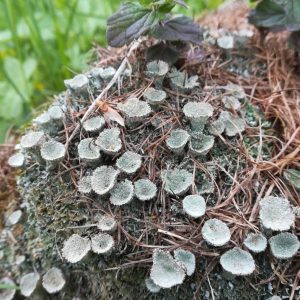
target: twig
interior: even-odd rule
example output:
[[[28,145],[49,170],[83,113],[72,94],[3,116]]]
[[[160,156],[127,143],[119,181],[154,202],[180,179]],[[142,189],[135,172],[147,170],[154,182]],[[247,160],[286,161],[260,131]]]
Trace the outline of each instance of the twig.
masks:
[[[100,94],[92,103],[81,119],[81,123],[82,123],[89,117],[96,107],[98,101],[102,99],[102,98],[111,88],[119,79],[125,68],[129,58],[134,50],[137,49],[141,42],[142,41],[138,40],[133,43],[124,59],[123,58],[122,62],[117,70],[117,71],[111,80],[108,84],[102,91]],[[80,124],[78,124],[70,136],[65,146],[67,148],[71,140],[74,138],[80,127]]]

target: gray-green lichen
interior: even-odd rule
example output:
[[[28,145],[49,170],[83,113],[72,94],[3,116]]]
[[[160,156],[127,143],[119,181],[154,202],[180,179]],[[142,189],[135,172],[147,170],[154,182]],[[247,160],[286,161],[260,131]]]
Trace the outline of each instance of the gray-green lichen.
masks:
[[[16,224],[6,225],[6,242],[0,241],[0,250],[6,263],[0,268],[18,284],[20,278],[36,269],[42,278],[53,266],[59,266],[63,280],[56,271],[48,279],[50,286],[48,293],[59,293],[56,297],[68,300],[76,298],[113,300],[118,299],[175,299],[212,298],[211,287],[217,300],[222,299],[257,299],[259,294],[266,298],[272,295],[259,281],[272,277],[268,252],[254,257],[260,272],[258,280],[254,275],[248,280],[234,279],[231,286],[219,275],[221,267],[215,258],[221,255],[221,263],[226,271],[226,256],[232,252],[240,259],[232,261],[236,270],[231,274],[244,275],[253,270],[253,260],[240,249],[231,249],[245,239],[250,224],[239,218],[236,228],[230,221],[239,214],[234,209],[247,202],[247,196],[242,192],[237,191],[233,199],[227,194],[249,167],[249,163],[238,150],[242,149],[240,142],[242,137],[247,148],[248,139],[254,140],[252,131],[250,136],[245,130],[247,126],[258,126],[260,118],[249,107],[244,90],[238,85],[219,86],[201,73],[199,82],[197,76],[191,76],[190,72],[177,70],[167,71],[166,64],[154,62],[148,69],[142,65],[133,66],[132,81],[127,78],[131,72],[122,74],[120,79],[106,95],[107,106],[124,117],[126,126],[122,126],[104,110],[98,109],[84,122],[72,141],[67,140],[91,103],[89,99],[96,99],[108,82],[116,73],[116,67],[97,67],[68,82],[68,91],[59,95],[53,105],[39,118],[43,125],[35,123],[33,128],[42,132],[41,136],[21,142],[20,152],[24,155],[23,172],[18,180],[22,199],[22,216]],[[41,145],[51,141],[62,143],[66,151],[63,161],[51,168],[45,168],[45,161],[39,159]],[[201,210],[201,218],[193,219],[185,214],[184,205],[185,194],[202,195],[208,209]],[[99,159],[86,163],[78,152],[78,146],[86,140],[90,141],[88,147],[96,147],[97,156],[101,153]],[[213,239],[219,231],[211,223],[215,215],[235,229],[231,237],[229,229],[221,231],[223,247]],[[24,234],[15,237],[19,244],[12,244],[9,235],[22,226]],[[199,275],[206,279],[207,265],[215,268],[209,272],[211,288],[206,280],[199,286]],[[249,189],[254,203],[259,183],[252,181]],[[191,209],[194,216],[202,208],[200,204]],[[50,131],[49,121],[58,122]],[[204,84],[213,84],[208,93]],[[241,210],[248,220],[248,211]],[[13,249],[11,257],[7,253],[8,249]],[[263,130],[269,128],[264,121]],[[254,283],[258,291],[251,288]],[[263,147],[261,155],[266,155]]]

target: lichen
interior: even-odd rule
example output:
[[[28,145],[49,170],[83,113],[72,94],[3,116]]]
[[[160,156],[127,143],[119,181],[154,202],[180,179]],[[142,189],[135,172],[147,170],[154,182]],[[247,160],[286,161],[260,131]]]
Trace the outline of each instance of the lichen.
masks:
[[[142,201],[147,201],[152,199],[156,196],[157,192],[157,188],[155,184],[148,179],[140,179],[134,183],[134,188],[135,194],[138,199]]]
[[[203,237],[206,242],[214,246],[222,246],[229,242],[231,235],[230,231],[227,225],[223,222],[217,219],[208,219],[204,224],[201,231]]]
[[[110,201],[111,203],[117,206],[121,206],[128,203],[133,199],[134,193],[134,187],[131,181],[130,181],[126,179],[124,181],[117,183],[111,192]]]
[[[183,208],[185,212],[189,215],[194,218],[198,218],[204,215],[206,210],[206,205],[205,201],[203,197],[198,195],[187,195],[183,200]]]
[[[188,191],[192,185],[193,181],[193,175],[187,171],[185,170],[175,168],[172,170],[164,170],[161,172],[161,176],[164,186],[165,191],[166,191],[171,194],[180,195],[182,195]]]
[[[293,212],[290,204],[287,199],[278,197],[268,196],[260,201],[260,207],[259,216],[262,224],[266,229],[270,229],[274,231],[283,231],[288,230],[294,225],[295,221],[295,216]]]
[[[90,240],[88,238],[84,238],[78,235],[78,234],[74,234],[65,241],[62,251],[62,255],[68,262],[72,263],[76,263],[82,260],[87,254],[91,248]]]
[[[253,258],[250,253],[241,249],[237,247],[233,248],[233,249],[229,250],[222,255],[220,259],[220,262],[224,270],[233,275],[242,276],[244,276],[249,275],[253,273],[255,269],[255,263]]]
[[[118,153],[122,148],[122,142],[120,138],[120,132],[119,128],[115,127],[114,128],[106,129],[101,132],[99,136],[96,140],[96,145],[98,145],[103,152],[109,155],[114,155]]]
[[[181,265],[177,263],[175,259],[171,255],[170,253],[157,249],[153,253],[153,263],[150,274],[151,278],[155,284],[162,288],[170,288],[174,286],[182,283],[185,277],[185,272]]]
[[[296,235],[286,232],[282,233],[280,233],[270,238],[269,242],[272,254],[277,258],[280,259],[287,259],[292,258],[295,254],[296,256],[298,249],[299,251],[300,243]]]
[[[92,189],[99,195],[103,195],[108,193],[114,186],[116,182],[117,178],[119,174],[119,171],[110,166],[103,166],[96,168],[95,171],[94,170],[91,181]]]
[[[250,250],[255,253],[260,253],[266,250],[267,246],[267,239],[260,233],[249,233],[244,241],[244,245]]]
[[[135,173],[140,167],[142,163],[142,159],[140,155],[134,152],[130,151],[126,151],[122,156],[118,158],[116,162],[116,166],[123,172],[130,175]]]
[[[179,154],[183,152],[185,146],[189,140],[190,136],[186,130],[180,129],[175,129],[170,132],[170,134],[166,140],[166,143],[169,149],[175,153]]]

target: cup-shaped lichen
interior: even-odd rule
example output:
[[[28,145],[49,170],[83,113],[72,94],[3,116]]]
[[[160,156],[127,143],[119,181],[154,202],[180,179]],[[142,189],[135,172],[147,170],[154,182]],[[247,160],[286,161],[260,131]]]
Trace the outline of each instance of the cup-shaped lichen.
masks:
[[[208,125],[208,129],[209,133],[216,136],[220,135],[224,132],[225,128],[225,121],[221,119],[217,119],[219,120],[214,121]]]
[[[0,299],[3,300],[12,300],[14,297],[16,293],[17,286],[16,286],[14,281],[7,277],[5,277],[0,279],[0,286],[4,286],[8,287],[4,289],[2,288],[0,288]]]
[[[46,112],[44,112],[36,118],[33,120],[33,124],[35,124],[38,128],[39,129],[45,132],[51,132],[50,128],[52,124],[51,123],[51,119],[49,114],[46,110]]]
[[[183,208],[185,212],[189,215],[194,218],[198,218],[204,215],[206,210],[206,205],[205,201],[203,197],[198,195],[187,195],[183,200]]]
[[[155,184],[148,179],[140,179],[134,183],[134,188],[135,194],[138,199],[142,201],[147,201],[152,199],[156,196],[157,190],[157,188]]]
[[[75,78],[64,80],[64,83],[66,87],[71,93],[73,95],[78,97],[82,96],[83,97],[87,97],[88,95],[89,81],[87,76],[83,74],[79,74],[74,77]]]
[[[244,241],[244,245],[250,250],[255,253],[259,253],[265,251],[265,250],[267,246],[267,239],[260,233],[249,233]]]
[[[114,128],[106,129],[102,131],[96,141],[96,143],[100,148],[103,152],[109,155],[114,155],[118,153],[122,148],[122,142],[120,138],[120,132],[119,128],[115,127]]]
[[[229,229],[227,225],[223,222],[217,219],[208,219],[204,224],[201,231],[203,237],[205,241],[211,245],[216,246],[222,246],[226,244],[226,243],[230,241],[231,234]]]
[[[130,175],[135,173],[140,167],[142,162],[142,159],[140,155],[134,152],[130,151],[126,151],[121,157],[117,159],[116,164],[117,167],[123,172]]]
[[[52,267],[45,273],[42,279],[42,284],[44,288],[49,294],[53,294],[58,292],[62,290],[66,282],[64,276],[62,272],[59,268],[55,267]]]
[[[125,115],[127,124],[130,127],[134,127],[140,124],[145,118],[149,116],[151,112],[151,108],[148,103],[144,101],[140,101],[139,99],[135,98],[130,98],[124,103],[122,103],[118,104],[118,109]]]
[[[112,79],[116,72],[116,69],[113,67],[108,67],[106,68],[102,68],[99,70],[99,74],[101,78],[105,81],[108,81]]]
[[[52,140],[47,142],[46,142],[42,145],[41,150],[41,157],[46,161],[49,166],[55,166],[61,161],[64,159],[65,155],[66,152],[65,147],[62,143]]]
[[[249,275],[253,273],[255,269],[255,264],[254,260],[252,256],[249,252],[243,250],[237,247],[234,248],[230,250],[229,250],[222,255],[220,259],[221,266],[222,266],[224,270],[233,275],[240,276],[245,276]]]
[[[152,279],[150,277],[145,279],[145,284],[149,292],[154,293],[158,293],[161,289],[161,287],[160,287],[154,283]]]
[[[246,95],[244,89],[239,85],[231,83],[230,83],[225,86],[224,87],[225,91],[229,93],[230,93],[230,95],[238,99],[245,99],[246,97]]]
[[[99,230],[106,232],[111,232],[115,231],[117,227],[117,223],[115,219],[113,217],[106,215],[100,215],[96,217],[97,221],[97,223],[96,225]]]
[[[192,185],[193,183],[193,174],[192,174],[185,170],[181,169],[173,168],[175,169],[163,170],[161,173],[161,177],[165,191],[169,193],[169,194],[182,195],[188,191]]]
[[[181,72],[173,68],[171,72],[168,75],[170,82],[170,84],[173,90],[178,91],[182,93],[186,93],[199,86],[198,77],[197,75],[189,77],[187,73],[185,72]]]
[[[224,96],[222,100],[223,103],[225,108],[235,110],[239,110],[241,108],[241,104],[238,99],[232,96]]]
[[[96,235],[95,234],[92,238],[91,236],[91,248],[94,253],[101,254],[107,254],[111,252],[114,246],[114,240],[112,236],[106,233],[100,233]]]
[[[76,263],[82,260],[87,254],[90,251],[91,247],[90,239],[82,237],[77,234],[74,234],[70,236],[64,243],[64,245],[62,249],[62,255],[68,262],[72,263]]]
[[[143,95],[147,102],[155,108],[156,107],[164,103],[165,99],[166,99],[167,95],[165,91],[155,89],[155,88],[150,87],[145,90],[144,95]]]
[[[287,259],[291,258],[296,255],[298,250],[299,250],[300,244],[300,243],[296,235],[292,234],[288,232],[284,232],[276,235],[270,238],[269,241],[270,246],[272,254],[277,258],[280,259]]]
[[[30,273],[29,273],[22,276],[20,280],[20,291],[22,295],[26,297],[30,297],[32,295],[36,288],[39,280],[40,280],[40,276],[38,273],[34,272]]]
[[[120,206],[128,203],[133,199],[134,193],[134,187],[131,181],[130,181],[126,179],[124,181],[117,183],[113,189],[112,189],[110,198],[110,202],[115,205]]]
[[[154,283],[159,286],[163,288],[170,288],[178,284],[182,284],[185,277],[185,272],[181,265],[172,257],[170,253],[159,249],[155,249],[153,253],[153,264],[151,269],[150,276]]]
[[[182,129],[176,129],[171,131],[169,136],[166,140],[166,144],[168,148],[172,151],[177,154],[179,154],[183,152],[185,146],[189,140],[190,136],[189,136],[188,132]]]
[[[288,200],[284,198],[278,197],[268,196],[260,201],[260,209],[259,216],[262,224],[264,228],[273,230],[274,231],[283,231],[288,230],[294,225],[295,221],[295,216],[293,212],[290,204]]]
[[[209,103],[203,102],[189,102],[183,106],[183,112],[186,118],[190,120],[192,129],[193,131],[202,132],[207,121],[209,117],[213,116],[213,108]]]
[[[78,185],[78,190],[80,193],[87,194],[91,193],[92,190],[91,181],[92,176],[84,176],[79,180]]]
[[[145,75],[152,80],[154,80],[154,82],[157,87],[161,87],[163,82],[164,77],[165,77],[169,70],[169,66],[166,62],[159,60],[157,61],[152,61],[147,64],[146,67]]]
[[[78,145],[78,152],[80,160],[81,160],[86,163],[95,163],[99,161],[101,156],[100,153],[100,148],[95,142],[93,138],[85,138],[87,139],[82,139]]]
[[[21,148],[23,148],[25,150],[33,150],[41,146],[42,144],[45,140],[45,136],[43,131],[39,131],[35,132],[31,132],[23,136],[22,137],[20,142]]]
[[[191,252],[190,251],[178,248],[174,252],[174,257],[177,262],[182,264],[185,268],[186,273],[189,277],[190,276],[194,273],[196,265],[196,260],[195,255]]]
[[[201,134],[203,133],[194,132],[191,137],[189,144],[190,152],[195,155],[198,156],[198,155],[203,156],[207,154],[212,148],[214,145],[214,137],[209,135]]]
[[[103,195],[108,193],[114,186],[116,182],[118,176],[120,172],[112,167],[103,165],[103,166],[96,168],[94,172],[93,173],[91,182],[92,188],[98,195]]]
[[[230,137],[234,136],[241,133],[245,130],[246,124],[244,120],[238,116],[233,114],[226,111],[222,111],[219,117],[219,119],[225,123],[225,134]]]
[[[8,165],[14,168],[22,168],[24,166],[25,160],[25,156],[20,152],[18,153],[17,153],[9,157],[8,161]]]
[[[89,119],[84,122],[83,123],[83,128],[88,132],[99,132],[104,128],[105,124],[105,120],[104,118],[100,116],[96,116]]]

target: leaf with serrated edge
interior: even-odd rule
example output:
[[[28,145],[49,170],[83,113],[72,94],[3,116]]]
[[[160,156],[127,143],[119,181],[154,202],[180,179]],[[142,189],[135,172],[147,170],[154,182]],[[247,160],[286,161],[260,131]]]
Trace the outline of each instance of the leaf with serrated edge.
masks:
[[[143,8],[142,6],[136,3],[124,3],[117,12],[110,17],[107,22],[107,30],[106,34],[107,40],[109,45],[113,47],[120,47],[131,42],[136,39],[143,35],[147,34],[150,29],[156,24],[157,20],[156,16],[156,12],[150,9]]]

